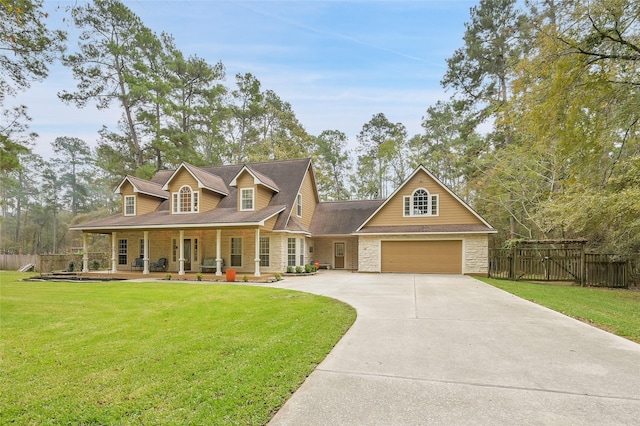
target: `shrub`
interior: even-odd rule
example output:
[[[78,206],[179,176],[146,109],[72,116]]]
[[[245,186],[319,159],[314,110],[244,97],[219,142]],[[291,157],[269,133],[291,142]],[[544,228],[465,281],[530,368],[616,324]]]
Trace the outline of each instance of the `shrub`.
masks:
[[[204,276],[200,273],[199,272],[196,276],[197,281],[202,281],[203,277]]]
[[[275,273],[274,277],[276,281],[280,281],[282,278],[281,274],[279,273]]]
[[[93,260],[92,260],[90,265],[90,269],[95,270],[101,269],[100,268],[100,261],[95,259]]]
[[[302,273],[304,270],[302,266],[296,266],[295,270],[297,274],[298,273]]]
[[[287,268],[286,272],[289,273],[293,273],[294,271],[294,267],[292,266],[287,266]]]
[[[312,271],[312,265],[308,264],[304,266],[306,274],[307,273],[311,273]]]
[[[172,279],[172,275],[169,273],[167,273],[165,277],[166,280],[170,280]]]
[[[74,261],[70,261],[68,264],[67,272],[73,272],[75,269],[75,263]]]

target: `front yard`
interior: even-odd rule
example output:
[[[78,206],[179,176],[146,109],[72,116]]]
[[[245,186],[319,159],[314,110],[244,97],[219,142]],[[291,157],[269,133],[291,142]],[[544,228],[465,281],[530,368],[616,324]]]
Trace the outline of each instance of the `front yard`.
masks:
[[[332,299],[286,290],[221,284],[149,283],[96,283],[20,282],[26,274],[0,272],[0,342],[2,365],[0,372],[3,423],[36,424],[265,424],[327,354],[355,320],[355,310]]]
[[[640,291],[607,289],[572,286],[560,286],[549,284],[538,284],[486,278],[479,278],[483,281],[518,296],[557,311],[633,341],[640,343]]]

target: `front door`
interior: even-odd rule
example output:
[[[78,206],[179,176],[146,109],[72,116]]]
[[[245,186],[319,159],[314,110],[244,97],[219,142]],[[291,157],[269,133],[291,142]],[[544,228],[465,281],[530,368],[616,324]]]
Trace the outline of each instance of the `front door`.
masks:
[[[335,242],[334,245],[334,269],[344,269],[345,265],[345,242]]]
[[[184,270],[187,271],[191,271],[192,248],[192,243],[191,239],[185,239],[184,242]]]

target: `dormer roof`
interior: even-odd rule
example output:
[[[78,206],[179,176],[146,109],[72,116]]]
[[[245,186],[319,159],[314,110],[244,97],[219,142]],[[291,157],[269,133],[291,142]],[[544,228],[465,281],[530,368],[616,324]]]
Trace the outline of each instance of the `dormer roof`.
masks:
[[[160,184],[132,176],[127,175],[125,177],[114,191],[114,193],[121,193],[121,189],[123,185],[127,182],[131,184],[135,193],[139,193],[162,199],[168,199],[169,195],[168,191],[164,190]]]
[[[254,180],[254,184],[258,185],[262,185],[266,187],[276,193],[280,192],[279,188],[272,179],[266,176],[248,165],[244,165],[241,169],[230,182],[230,186],[237,186],[237,179],[242,173],[247,172],[252,176]]]
[[[168,191],[169,185],[176,175],[182,170],[187,171],[196,181],[199,188],[207,189],[218,194],[225,196],[229,195],[229,191],[222,178],[214,174],[187,163],[182,163],[173,173],[164,184],[162,188],[163,190]]]

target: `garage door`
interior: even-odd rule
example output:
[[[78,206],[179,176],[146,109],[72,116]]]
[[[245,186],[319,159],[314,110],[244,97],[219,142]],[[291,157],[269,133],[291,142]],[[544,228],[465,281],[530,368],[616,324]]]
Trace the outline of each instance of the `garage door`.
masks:
[[[381,246],[382,254],[382,263],[381,268],[382,272],[438,273],[451,274],[462,274],[462,241],[458,240],[456,241],[383,241]]]

